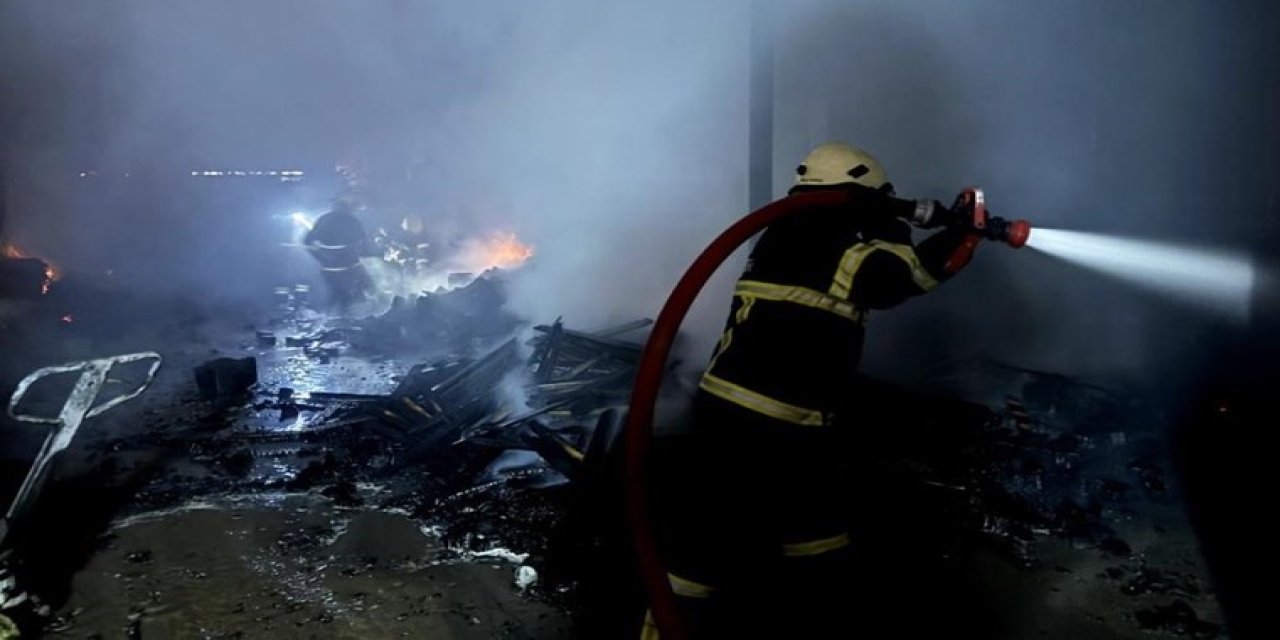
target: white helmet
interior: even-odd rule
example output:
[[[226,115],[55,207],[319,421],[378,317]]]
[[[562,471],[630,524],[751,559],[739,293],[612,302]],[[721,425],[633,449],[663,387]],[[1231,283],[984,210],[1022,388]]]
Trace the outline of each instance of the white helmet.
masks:
[[[877,189],[882,188],[888,181],[887,175],[879,161],[865,151],[842,142],[828,142],[817,147],[809,153],[796,170],[796,186],[824,186],[854,183]]]

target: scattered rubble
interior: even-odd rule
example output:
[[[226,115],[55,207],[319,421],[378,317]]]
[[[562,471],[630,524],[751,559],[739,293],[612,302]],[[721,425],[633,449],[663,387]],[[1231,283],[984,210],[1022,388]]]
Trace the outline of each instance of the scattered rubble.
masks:
[[[1142,555],[1120,532],[1135,503],[1167,501],[1166,471],[1151,451],[1159,451],[1160,424],[1120,409],[1135,406],[1113,391],[1062,376],[1009,367],[989,359],[952,362],[934,371],[936,385],[981,401],[972,403],[933,395],[917,394],[869,380],[863,394],[878,405],[898,407],[895,421],[925,426],[900,443],[886,434],[887,444],[872,463],[880,471],[907,477],[929,489],[929,511],[956,515],[952,525],[959,531],[978,532],[1017,563],[1029,567],[1039,564],[1035,549],[1040,540],[1056,539],[1076,547],[1088,547],[1108,558],[1137,561]],[[1105,425],[1079,422],[1107,417]]]
[[[478,357],[451,355],[411,367],[387,394],[352,393],[339,390],[299,392],[289,387],[259,390],[251,405],[258,414],[276,411],[280,422],[305,421],[310,427],[304,430],[246,429],[236,435],[243,444],[218,457],[223,468],[237,475],[248,474],[254,457],[297,456],[341,441],[344,447],[303,464],[285,486],[295,491],[335,481],[338,469],[355,465],[371,471],[370,479],[413,466],[430,468],[435,486],[460,489],[471,486],[504,451],[527,451],[538,455],[541,463],[565,477],[575,477],[607,453],[621,431],[616,410],[625,405],[642,345],[619,338],[652,324],[646,319],[590,334],[565,328],[562,321],[533,328],[532,355],[522,360],[518,340],[510,338]],[[524,410],[518,413],[502,386],[511,375],[526,380]],[[437,297],[445,301],[461,293],[474,302],[492,293],[483,277],[461,290]],[[440,308],[465,308],[467,304],[440,302]],[[349,490],[334,495],[350,501]],[[315,341],[299,340],[304,349]],[[602,411],[615,409],[604,421]],[[323,339],[336,337],[328,330]],[[375,321],[388,321],[386,314]]]
[[[516,569],[515,576],[515,586],[522,591],[526,590],[535,584],[538,579],[538,573],[534,568],[526,565],[521,565]]]
[[[1188,575],[1173,571],[1164,571],[1150,567],[1142,566],[1137,569],[1134,575],[1125,581],[1121,589],[1124,594],[1131,596],[1138,596],[1151,594],[1158,595],[1171,595],[1185,598],[1198,597],[1202,592],[1199,580],[1194,576]]]
[[[519,324],[518,319],[505,309],[505,286],[500,271],[494,270],[476,278],[460,288],[424,293],[415,299],[398,297],[393,300],[389,309],[380,315],[356,322],[349,336],[353,346],[369,351],[386,351],[409,348],[436,348],[441,345],[464,344],[473,340],[491,340],[511,334]]]
[[[130,436],[93,443],[113,463],[155,448],[165,450],[125,515],[165,518],[186,512],[204,496],[269,501],[303,496],[325,506],[325,521],[302,518],[271,537],[271,572],[287,566],[311,585],[320,572],[351,584],[343,602],[366,606],[355,585],[369,576],[410,566],[403,552],[424,537],[435,546],[425,563],[500,562],[502,587],[564,604],[577,583],[562,555],[598,543],[579,520],[600,511],[594,489],[608,486],[641,343],[626,339],[651,324],[645,319],[593,332],[571,327],[562,320],[532,327],[518,340],[515,321],[502,311],[501,278],[481,276],[462,288],[397,301],[382,315],[354,320],[329,320],[308,311],[308,292],[295,287],[279,292],[284,316],[268,326],[248,327],[240,346],[257,357],[215,360],[197,369],[197,386],[204,403],[192,399],[181,429],[171,420]],[[1135,596],[1180,598],[1171,604],[1134,615],[1144,628],[1208,638],[1218,633],[1183,601],[1207,596],[1197,580],[1145,562],[1141,540],[1122,529],[1118,514],[1135,502],[1168,499],[1163,468],[1143,447],[1149,439],[1112,392],[1061,377],[1014,369],[1005,372],[1011,383],[989,385],[990,401],[967,402],[872,384],[875,405],[902,409],[882,430],[862,423],[847,431],[871,438],[908,438],[903,447],[859,446],[878,453],[872,475],[911,484],[916,510],[952,527],[940,538],[982,542],[1027,568],[1041,564],[1039,542],[1054,539],[1120,566],[1078,573],[1146,605]],[[161,550],[133,547],[111,551],[128,572],[158,572],[164,563]],[[291,625],[333,625],[342,615],[321,607],[278,614]],[[394,514],[386,547],[346,527]],[[348,564],[307,574],[289,554],[322,560],[327,551],[340,552]],[[160,622],[148,614],[116,625],[145,635]],[[326,376],[350,364],[354,355],[379,364],[346,377]],[[452,611],[470,626],[472,611],[459,607]],[[395,616],[424,615],[417,604]],[[1052,557],[1049,571],[1071,572]],[[570,531],[575,543],[551,542]],[[287,607],[275,594],[263,600]]]
[[[220,401],[237,398],[248,391],[257,381],[257,363],[254,357],[240,359],[218,358],[196,368],[194,373],[197,386],[204,399]]]
[[[139,396],[151,385],[162,362],[161,356],[153,352],[142,352],[41,368],[28,375],[19,382],[8,402],[8,415],[16,421],[44,425],[49,427],[43,443],[0,522],[0,545],[9,544],[8,536],[32,509],[46,481],[54,461],[71,445],[82,423]],[[28,396],[37,396],[42,384],[52,379],[74,380],[74,384],[52,403],[28,402]],[[134,385],[127,391],[115,390],[106,394],[106,399],[99,398],[114,371],[122,378],[114,381]],[[147,364],[144,377],[134,383],[122,372],[137,364]],[[42,414],[38,409],[55,405],[56,409]],[[0,546],[0,551],[8,550]]]
[[[1134,616],[1139,625],[1144,629],[1204,640],[1210,640],[1220,636],[1220,626],[1201,620],[1193,608],[1183,600],[1174,600],[1173,602],[1137,611]]]

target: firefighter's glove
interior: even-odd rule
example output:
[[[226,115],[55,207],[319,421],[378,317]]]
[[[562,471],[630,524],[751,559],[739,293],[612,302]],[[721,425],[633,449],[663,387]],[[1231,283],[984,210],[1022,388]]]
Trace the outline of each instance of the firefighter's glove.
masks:
[[[911,224],[917,227],[926,229],[944,226],[952,226],[960,217],[937,200],[922,199],[916,201],[916,205],[910,220]]]

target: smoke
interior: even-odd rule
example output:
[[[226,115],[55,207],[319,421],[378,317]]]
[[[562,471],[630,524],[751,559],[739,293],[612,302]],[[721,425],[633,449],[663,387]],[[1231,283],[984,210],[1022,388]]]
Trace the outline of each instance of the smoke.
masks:
[[[320,213],[335,190],[334,163],[359,158],[370,178],[368,227],[390,226],[403,211],[420,214],[431,232],[450,240],[509,232],[536,250],[532,259],[513,275],[512,309],[533,321],[564,320],[585,330],[653,314],[697,250],[747,209],[748,28],[752,3],[715,0],[368,2],[361,0],[222,0],[215,2],[16,0],[0,7],[0,84],[9,235],[73,270],[114,273],[127,286],[252,299],[266,284],[297,282],[312,271],[305,255],[286,247],[298,229],[291,212]],[[1280,202],[1277,124],[1276,10],[1267,3],[1134,2],[850,2],[800,0],[762,4],[775,28],[775,196],[784,191],[796,162],[811,146],[829,139],[844,139],[878,153],[902,195],[947,200],[965,184],[983,185],[994,213],[1065,229],[1230,245],[1276,231],[1264,221]],[[974,266],[937,292],[873,319],[866,363],[873,372],[907,376],[936,359],[980,351],[1027,366],[1069,372],[1153,370],[1215,321],[1184,308],[1173,312],[1131,288],[1034,254],[984,246]],[[688,323],[691,361],[701,360],[718,332],[740,259],[720,273]],[[303,170],[303,182],[190,176],[209,169]]]
[[[390,226],[393,212],[414,211],[441,242],[460,243],[492,233],[512,234],[536,248],[535,260],[518,276],[512,308],[534,321],[563,317],[573,326],[592,327],[654,314],[662,296],[703,243],[745,210],[746,11],[732,3],[709,0],[690,2],[407,2],[231,0],[211,3],[74,0],[60,5],[19,1],[6,9],[6,97],[17,98],[11,117],[27,138],[10,146],[10,163],[21,165],[11,232],[80,271],[115,272],[132,286],[253,297],[262,281],[297,279],[306,265],[300,252],[280,248],[296,234],[291,212],[321,213],[337,182],[331,178],[334,162],[358,159],[370,176],[368,227]],[[191,170],[306,170],[302,184],[227,177],[192,177]],[[725,302],[723,294],[699,323],[713,335]],[[66,113],[41,114],[42,108],[57,101]]]

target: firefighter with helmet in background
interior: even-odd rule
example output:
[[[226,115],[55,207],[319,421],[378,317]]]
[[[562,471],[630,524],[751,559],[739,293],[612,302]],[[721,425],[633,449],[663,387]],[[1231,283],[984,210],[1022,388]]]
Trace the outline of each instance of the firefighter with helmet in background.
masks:
[[[946,228],[913,246],[910,223],[928,229],[951,221],[952,212],[936,201],[897,199],[881,164],[865,151],[836,141],[816,147],[797,168],[792,194],[821,190],[843,190],[848,196],[840,205],[825,206],[775,222],[760,235],[736,288],[726,327],[700,382],[693,405],[692,464],[676,465],[677,495],[664,506],[658,528],[673,590],[695,638],[727,638],[740,633],[799,638],[848,637],[830,629],[853,604],[848,586],[859,579],[850,569],[851,546],[857,543],[846,522],[851,496],[846,477],[848,454],[841,453],[833,424],[838,411],[844,423],[856,423],[859,415],[848,410],[869,312],[892,308],[943,283],[969,262],[979,237],[962,228]],[[642,636],[656,639],[657,631],[649,616]]]
[[[359,220],[355,215],[356,203],[351,197],[335,198],[332,210],[319,217],[302,241],[304,245],[321,266],[323,275],[332,300],[339,308],[346,309],[366,300],[373,290],[373,282],[361,261],[362,257],[377,256],[378,252]]]

